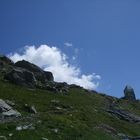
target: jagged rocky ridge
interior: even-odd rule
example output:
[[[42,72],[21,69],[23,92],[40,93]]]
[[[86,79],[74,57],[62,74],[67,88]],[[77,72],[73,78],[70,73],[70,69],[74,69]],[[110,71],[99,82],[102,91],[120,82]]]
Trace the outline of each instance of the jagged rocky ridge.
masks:
[[[42,70],[40,67],[36,66],[36,65],[24,60],[20,61],[19,61],[15,63],[7,57],[5,56],[0,56],[0,70],[3,74],[3,79],[8,80],[8,81],[18,85],[24,86],[30,88],[37,88],[49,90],[57,92],[61,92],[63,91],[67,92],[69,86],[68,84],[64,82],[64,83],[55,82],[54,79],[52,72]]]

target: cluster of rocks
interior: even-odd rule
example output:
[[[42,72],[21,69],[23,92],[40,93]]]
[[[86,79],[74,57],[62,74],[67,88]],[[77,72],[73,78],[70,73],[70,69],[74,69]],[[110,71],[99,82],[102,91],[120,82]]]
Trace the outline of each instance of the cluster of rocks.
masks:
[[[119,107],[120,106],[116,103],[119,101],[121,100],[119,100],[114,101],[116,100],[112,101],[114,102],[110,101],[110,103],[109,108],[105,110],[107,111],[107,112],[120,119],[123,120],[130,122],[136,123],[140,123],[140,117],[136,115],[135,114],[125,110]],[[135,96],[134,89],[130,86],[126,86],[124,90],[124,97],[121,98],[122,101],[123,100],[129,101],[127,102],[129,103],[137,101]]]
[[[106,111],[110,113],[118,118],[122,120],[128,121],[129,122],[140,123],[140,117],[136,115],[125,110],[119,109],[107,109]]]
[[[16,127],[17,132],[18,131],[25,130],[34,130],[36,128],[32,125],[34,124],[30,124],[26,125],[20,125]]]
[[[42,70],[40,67],[36,66],[36,65],[24,60],[20,61],[19,61],[15,63],[7,57],[5,56],[0,56],[0,72],[4,73],[4,79],[9,81],[15,84],[23,86],[30,88],[37,88],[44,89],[56,92],[67,92],[69,87],[67,83],[59,83],[54,81],[54,78],[52,73],[51,72]]]
[[[14,64],[11,68],[5,75],[5,79],[11,81],[13,83],[20,85],[29,87],[33,88],[37,86],[45,85],[48,82],[53,82],[54,79],[52,74],[51,72],[43,71],[42,69],[35,65],[27,61],[23,60],[21,61],[19,61]]]
[[[4,100],[0,99],[0,120],[4,120],[6,118],[12,118],[10,117],[14,118],[21,117],[21,115],[18,111],[13,109],[13,107],[7,104]]]

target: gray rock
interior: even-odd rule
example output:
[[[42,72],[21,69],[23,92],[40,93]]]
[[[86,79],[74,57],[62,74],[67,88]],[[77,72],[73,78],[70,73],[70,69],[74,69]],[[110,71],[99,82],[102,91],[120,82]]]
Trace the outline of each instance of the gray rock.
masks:
[[[36,114],[37,112],[36,108],[33,106],[32,105],[30,109],[31,113],[32,113]]]
[[[27,130],[34,130],[36,128],[32,125],[34,124],[30,124],[26,125],[21,125],[16,127],[17,132],[18,131]]]
[[[45,75],[45,78],[49,81],[54,81],[54,78],[52,72],[46,71],[44,71]]]
[[[13,136],[13,133],[9,133],[8,136],[11,137]]]
[[[4,100],[0,99],[0,113],[2,113],[8,111],[12,109],[12,107],[7,104],[6,103]]]
[[[107,125],[109,124],[102,124],[104,123],[101,124],[94,128],[96,128],[101,129],[108,133],[110,133],[116,135],[117,133],[116,129],[111,126]]]
[[[8,56],[0,55],[0,65],[14,65],[14,62],[7,57]]]
[[[11,82],[15,84],[24,86],[32,88],[34,88],[36,84],[36,80],[33,73],[25,69],[21,68],[12,68],[12,70],[8,73],[5,75],[5,79],[10,81]]]
[[[49,140],[47,138],[43,137],[40,139],[45,140]]]
[[[56,99],[52,100],[51,99],[51,103],[57,104],[61,102],[58,100],[54,100]]]
[[[19,61],[15,63],[15,66],[18,67],[26,69],[34,74],[35,78],[42,83],[44,83],[48,81],[53,81],[54,80],[53,75],[51,72],[45,72],[39,67],[27,61],[23,60],[21,61]]]
[[[0,113],[2,117],[2,118],[9,117],[19,117],[22,115],[17,111],[15,110],[4,101],[5,100],[0,99]]]
[[[36,108],[34,108],[36,107],[32,105],[32,106],[27,105],[29,104],[25,104],[24,106],[26,110],[30,113],[32,113],[36,114],[37,112]]]
[[[130,101],[136,101],[135,92],[134,94],[134,89],[130,86],[126,86],[124,90],[124,95],[123,99],[126,99]]]
[[[140,140],[140,136],[132,137],[122,133],[118,133],[117,136],[122,140]]]
[[[10,110],[2,113],[2,115],[5,117],[20,117],[22,115],[17,111],[12,109]]]
[[[15,106],[15,103],[14,102],[9,100],[5,100],[6,103],[11,106]]]
[[[112,114],[113,115],[114,115],[118,118],[126,121],[136,123],[140,123],[140,117],[133,114],[127,111],[119,109],[107,109],[106,111]]]

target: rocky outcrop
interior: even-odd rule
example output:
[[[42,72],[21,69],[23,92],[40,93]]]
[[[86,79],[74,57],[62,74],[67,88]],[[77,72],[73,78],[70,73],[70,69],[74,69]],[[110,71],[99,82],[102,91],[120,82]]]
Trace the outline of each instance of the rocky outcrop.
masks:
[[[118,118],[122,120],[124,120],[129,122],[140,123],[140,117],[134,114],[124,110],[120,109],[107,109],[106,111],[110,113]]]
[[[118,133],[117,136],[122,140],[140,140],[140,136],[136,136],[136,137],[129,136],[127,135],[122,133]]]
[[[3,55],[0,55],[0,66],[7,65],[14,65],[14,62],[10,59],[7,57]]]
[[[5,56],[0,56],[0,65],[2,65],[2,68],[0,70],[0,74],[3,75],[3,78],[15,84],[23,86],[30,88],[38,88],[48,90],[55,92],[62,92],[66,93],[67,92],[69,87],[70,87],[67,83],[63,82],[64,83],[55,82],[54,79],[52,72],[42,70],[40,67],[36,66],[36,65],[24,60],[16,62],[15,64],[8,58]],[[4,65],[7,64],[6,66]],[[8,70],[7,68],[8,66]]]
[[[37,81],[40,81],[41,83],[45,83],[49,81],[53,81],[54,80],[53,75],[51,72],[46,72],[44,71],[39,67],[27,61],[23,60],[21,61],[19,61],[15,63],[15,66],[18,67],[26,69],[34,74],[35,77]]]
[[[8,117],[20,117],[21,115],[19,112],[15,110],[4,101],[5,100],[0,99],[0,118],[1,116],[0,120],[1,119]]]
[[[16,127],[17,132],[18,131],[27,130],[34,130],[36,128],[32,125],[34,124],[30,124],[26,125],[21,125]]]
[[[130,86],[126,86],[124,90],[124,95],[123,99],[125,99],[131,101],[136,101],[135,93],[133,88]]]
[[[36,80],[33,73],[25,69],[21,68],[12,68],[12,70],[5,75],[5,79],[10,81],[11,82],[15,84],[24,86],[29,87],[33,87],[31,88],[35,87],[36,83]]]
[[[3,77],[4,75],[4,73],[5,75],[8,70],[9,72],[9,70],[14,64],[14,62],[7,57],[2,55],[0,55],[0,76]]]
[[[61,93],[64,92],[62,93],[67,93],[69,89],[69,85],[67,83],[63,82],[49,82],[44,85],[38,87],[40,88],[52,91],[52,92],[56,92],[57,94],[57,92]]]
[[[45,77],[47,80],[48,81],[54,81],[54,78],[52,72],[46,71],[44,71]]]
[[[37,87],[40,88],[47,87],[47,86],[49,82],[53,82],[54,80],[53,74],[51,72],[45,71],[44,71],[39,67],[27,61],[23,60],[21,61],[19,61],[13,65],[10,69],[10,70],[7,71],[4,77],[7,80],[15,84],[28,87],[33,88]]]

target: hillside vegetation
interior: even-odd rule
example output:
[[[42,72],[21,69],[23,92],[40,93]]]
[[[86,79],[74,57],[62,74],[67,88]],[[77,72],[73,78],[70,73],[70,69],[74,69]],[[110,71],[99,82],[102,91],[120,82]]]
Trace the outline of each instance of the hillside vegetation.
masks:
[[[6,138],[9,140],[109,140],[132,139],[140,137],[140,103],[138,100],[132,101],[125,99],[120,99],[103,94],[93,91],[89,91],[75,85],[69,86],[67,90],[60,90],[60,89],[56,91],[49,88],[48,89],[40,88],[35,87],[35,88],[13,84],[13,83],[4,79],[3,72],[1,72],[0,85],[0,98],[6,102],[7,100],[13,103],[12,107],[16,110],[21,113],[21,117],[9,117],[3,118],[2,114],[0,114],[0,139]],[[32,112],[27,109],[26,106],[34,106],[37,112]],[[118,111],[116,115],[114,111]],[[123,113],[120,111],[125,111]]]

